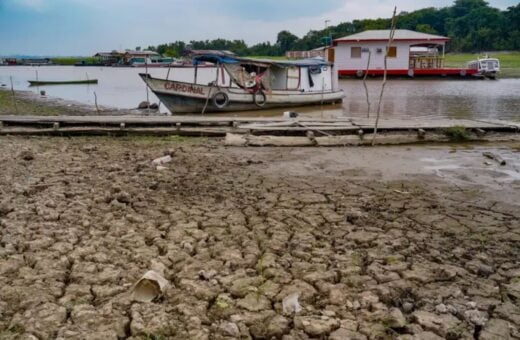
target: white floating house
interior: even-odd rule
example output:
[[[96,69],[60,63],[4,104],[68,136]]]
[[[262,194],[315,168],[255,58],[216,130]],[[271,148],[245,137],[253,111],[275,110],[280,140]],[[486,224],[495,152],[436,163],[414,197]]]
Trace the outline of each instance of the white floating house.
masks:
[[[471,75],[474,70],[462,68],[444,68],[444,60],[445,44],[451,39],[447,37],[399,29],[395,31],[393,42],[388,52],[387,67],[388,75],[405,76],[433,76],[458,75],[462,76]],[[352,76],[363,77],[367,70],[368,63],[368,75],[377,76],[384,74],[384,60],[391,30],[369,30],[334,40],[333,47],[329,50],[328,57],[329,61],[334,62],[340,76]]]

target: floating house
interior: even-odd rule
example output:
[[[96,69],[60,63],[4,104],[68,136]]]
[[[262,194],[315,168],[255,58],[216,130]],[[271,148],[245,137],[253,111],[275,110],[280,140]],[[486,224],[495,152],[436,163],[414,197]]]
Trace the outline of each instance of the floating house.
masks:
[[[94,57],[99,59],[100,63],[106,65],[130,65],[135,62],[140,62],[141,60],[144,65],[146,60],[150,60],[150,58],[156,58],[160,56],[157,52],[151,51],[140,51],[128,50],[120,51],[114,50],[110,52],[99,52],[94,55]]]
[[[444,68],[445,45],[451,38],[442,36],[417,32],[409,30],[397,29],[394,34],[394,39],[388,51],[387,66],[387,75],[412,77],[417,76],[469,76],[477,72],[473,69],[465,68]],[[362,77],[367,73],[372,76],[379,76],[384,74],[384,60],[389,41],[390,30],[370,30],[343,37],[335,40],[327,55],[330,62],[334,62],[340,76],[353,76]]]
[[[94,57],[98,59],[100,65],[110,65],[117,64],[122,58],[124,54],[124,52],[114,50],[110,52],[99,52],[94,55]]]

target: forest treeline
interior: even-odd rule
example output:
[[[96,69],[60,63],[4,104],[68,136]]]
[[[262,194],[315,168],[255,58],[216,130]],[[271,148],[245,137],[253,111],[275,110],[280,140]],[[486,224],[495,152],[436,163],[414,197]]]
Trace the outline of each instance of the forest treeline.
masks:
[[[508,50],[520,50],[520,3],[503,10],[492,7],[484,0],[456,0],[452,6],[440,8],[431,7],[409,12],[400,12],[397,21],[397,28],[447,36],[452,39],[447,49],[456,52],[472,52]],[[391,18],[354,20],[350,22],[346,22],[320,30],[311,30],[301,38],[285,30],[278,33],[276,43],[264,42],[249,46],[242,40],[231,40],[221,39],[185,42],[181,41],[149,47],[149,49],[169,56],[180,57],[186,49],[204,49],[227,50],[243,56],[280,56],[291,50],[310,50],[328,44],[330,37],[334,39],[366,30],[379,29],[389,29]]]

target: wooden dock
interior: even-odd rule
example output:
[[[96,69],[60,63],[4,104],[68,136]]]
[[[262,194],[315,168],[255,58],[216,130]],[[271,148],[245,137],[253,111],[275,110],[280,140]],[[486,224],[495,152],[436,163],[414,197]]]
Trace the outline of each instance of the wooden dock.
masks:
[[[375,119],[351,117],[339,118],[310,118],[306,117],[294,118],[272,117],[189,116],[26,116],[2,115],[0,119],[0,135],[127,135],[136,134],[159,135],[173,135],[221,137],[231,134],[235,136],[248,136],[249,140],[245,143],[251,145],[251,140],[257,140],[260,145],[263,136],[269,136],[268,140],[284,137],[303,137],[297,144],[318,144],[320,140],[323,145],[334,144],[336,140],[341,140],[345,143],[358,145],[366,143],[374,131]],[[478,139],[489,133],[499,133],[517,136],[520,129],[520,122],[486,119],[401,119],[381,119],[377,130],[381,136],[402,137],[407,136],[406,140],[429,140],[427,136],[442,135],[443,131],[455,126],[464,128]],[[239,140],[231,136],[231,140]]]

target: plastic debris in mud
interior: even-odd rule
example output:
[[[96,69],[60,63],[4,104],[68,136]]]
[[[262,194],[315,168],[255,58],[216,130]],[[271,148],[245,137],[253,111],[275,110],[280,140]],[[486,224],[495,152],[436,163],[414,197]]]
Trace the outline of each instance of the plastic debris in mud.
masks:
[[[166,164],[172,161],[172,157],[170,155],[166,155],[166,156],[161,157],[153,160],[152,163],[153,165],[158,166]]]
[[[152,263],[152,269],[144,274],[136,283],[133,288],[132,292],[132,296],[133,300],[141,302],[150,302],[163,295],[170,283],[164,278],[164,265],[154,261]]]
[[[302,309],[301,305],[300,305],[298,300],[300,295],[299,293],[292,293],[284,298],[282,302],[283,309],[283,313],[286,314],[291,314],[300,312]]]

